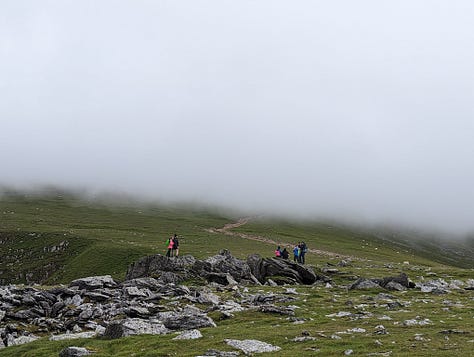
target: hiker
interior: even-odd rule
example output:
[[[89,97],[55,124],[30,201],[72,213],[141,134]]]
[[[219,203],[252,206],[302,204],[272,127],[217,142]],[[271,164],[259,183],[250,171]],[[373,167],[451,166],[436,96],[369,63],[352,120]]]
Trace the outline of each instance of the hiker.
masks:
[[[305,264],[305,255],[307,251],[307,246],[305,242],[303,240],[300,244],[300,248],[299,261],[301,264]]]
[[[299,260],[299,251],[300,253],[299,242],[293,249],[294,258],[294,262],[298,262]]]
[[[170,257],[172,255],[172,251],[174,244],[173,238],[175,237],[170,237],[167,241],[167,250],[166,257]]]
[[[289,258],[289,254],[286,248],[285,247],[281,253],[281,257],[285,260],[288,260]]]
[[[179,243],[178,236],[175,234],[174,233],[173,240],[172,255],[178,257],[179,253]]]
[[[281,248],[279,245],[275,251],[275,256],[279,258],[280,256],[281,258]]]

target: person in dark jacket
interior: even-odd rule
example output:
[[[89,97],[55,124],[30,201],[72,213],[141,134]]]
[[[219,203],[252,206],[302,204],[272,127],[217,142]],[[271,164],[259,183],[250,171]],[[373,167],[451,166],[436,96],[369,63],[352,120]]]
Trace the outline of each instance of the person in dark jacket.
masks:
[[[281,253],[281,257],[286,260],[290,259],[289,258],[289,254],[286,248],[285,247]]]
[[[174,234],[173,239],[172,256],[174,255],[176,258],[179,254],[179,242],[177,234]]]

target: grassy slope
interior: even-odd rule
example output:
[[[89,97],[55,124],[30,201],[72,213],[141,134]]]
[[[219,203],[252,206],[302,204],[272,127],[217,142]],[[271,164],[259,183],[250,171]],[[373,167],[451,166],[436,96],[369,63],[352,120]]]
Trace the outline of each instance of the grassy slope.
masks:
[[[96,356],[193,356],[204,353],[208,348],[232,350],[222,342],[226,338],[253,338],[279,345],[283,351],[271,355],[284,356],[343,355],[344,350],[353,349],[359,356],[377,352],[392,351],[395,356],[456,355],[469,355],[473,346],[472,311],[473,291],[456,291],[448,296],[425,294],[415,291],[392,293],[398,301],[407,302],[404,308],[390,311],[382,304],[375,303],[373,298],[378,292],[348,291],[342,288],[327,289],[321,286],[298,286],[297,291],[307,295],[292,304],[299,306],[296,316],[309,319],[302,325],[294,324],[282,316],[248,312],[235,314],[235,318],[219,321],[219,315],[212,316],[218,325],[217,329],[201,329],[204,338],[194,341],[172,341],[173,335],[159,336],[140,336],[108,341],[99,339],[52,342],[43,339],[30,344],[5,349],[0,353],[5,356],[56,356],[64,346],[84,346],[97,351]],[[62,257],[64,266],[49,282],[67,282],[74,278],[90,275],[110,274],[121,280],[130,262],[144,255],[164,252],[164,240],[173,232],[183,235],[182,251],[202,258],[216,253],[219,249],[228,248],[235,255],[243,258],[254,251],[269,257],[275,247],[264,243],[208,233],[203,228],[222,226],[233,219],[210,211],[199,211],[184,208],[140,207],[129,205],[118,205],[112,208],[71,198],[45,197],[4,197],[0,202],[0,231],[22,233],[39,232],[51,239],[68,239],[79,242],[68,256]],[[395,248],[373,235],[322,224],[300,224],[281,222],[255,222],[241,227],[237,230],[289,243],[303,239],[313,248],[361,257],[332,278],[337,284],[346,285],[358,276],[379,277],[405,272],[414,280],[430,274],[446,279],[465,279],[474,277],[472,269],[462,269],[439,263],[418,255],[413,250]],[[375,318],[352,321],[348,318],[332,318],[325,316],[339,311],[364,311],[373,313]],[[309,254],[307,262],[317,268],[329,262],[335,263],[341,259]],[[401,321],[417,317],[430,319],[433,323],[428,326],[404,327]],[[348,335],[341,334],[342,340],[331,339],[330,335],[356,327],[364,327],[367,333]],[[318,340],[300,343],[292,342],[305,329]],[[250,292],[283,292],[281,287],[250,287]],[[381,323],[389,330],[389,335],[373,335],[374,327]],[[447,340],[440,330],[461,329],[470,333],[449,335]],[[463,304],[465,308],[451,307],[446,310],[446,299]],[[24,241],[9,248],[16,249],[20,243],[25,250],[34,246]],[[392,321],[381,321],[376,318],[384,315],[391,316]],[[423,334],[424,341],[415,340],[415,334]],[[377,346],[374,340],[379,340],[383,346]],[[36,263],[29,261],[29,269]],[[40,267],[45,261],[36,261]]]
[[[59,253],[53,254],[38,254],[26,257],[28,261],[26,268],[31,269],[35,261],[39,267],[51,260],[61,260],[64,266],[46,282],[61,282],[66,283],[75,278],[93,275],[110,274],[116,278],[123,279],[127,268],[130,263],[146,255],[166,252],[166,240],[174,231],[180,235],[181,254],[191,254],[196,257],[201,258],[216,254],[220,249],[228,248],[235,255],[243,258],[256,251],[270,250],[264,243],[244,244],[238,240],[223,235],[207,233],[204,228],[224,226],[231,219],[213,212],[197,211],[186,208],[174,208],[154,206],[144,206],[140,207],[129,204],[117,205],[113,207],[93,202],[87,202],[69,197],[32,197],[15,195],[10,197],[4,196],[0,201],[0,234],[20,236],[39,233],[44,237],[49,236],[50,243],[39,239],[26,241],[9,240],[9,244],[0,244],[2,252],[24,250],[38,251],[47,245],[53,245],[50,240],[75,242],[67,255],[61,257]],[[5,271],[8,276],[8,270],[18,270],[19,266],[15,264],[6,269],[0,265],[0,271]]]

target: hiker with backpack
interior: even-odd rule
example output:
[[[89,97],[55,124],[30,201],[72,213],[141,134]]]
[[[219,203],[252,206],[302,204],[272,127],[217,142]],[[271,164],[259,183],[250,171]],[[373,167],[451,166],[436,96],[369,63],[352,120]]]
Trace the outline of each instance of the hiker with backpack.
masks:
[[[299,263],[304,264],[305,264],[305,255],[307,251],[307,246],[305,242],[303,240],[300,244],[300,249],[299,260],[298,258]]]
[[[281,253],[281,257],[285,260],[288,260],[289,256],[289,254],[286,248],[285,247]]]
[[[294,246],[293,251],[294,258],[294,262],[299,262],[300,247],[299,246],[300,243],[298,243],[298,244]]]
[[[175,235],[171,237],[166,241],[167,245],[167,250],[166,257],[168,257],[172,256],[172,252],[174,245],[174,238],[176,235],[175,233]]]
[[[179,243],[178,236],[175,234],[174,233],[173,240],[172,255],[175,255],[173,256],[178,257],[179,253]]]

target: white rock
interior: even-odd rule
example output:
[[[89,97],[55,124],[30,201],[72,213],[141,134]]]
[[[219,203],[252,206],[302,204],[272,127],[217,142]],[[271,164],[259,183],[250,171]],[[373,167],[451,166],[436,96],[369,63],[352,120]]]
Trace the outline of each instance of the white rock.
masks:
[[[351,316],[352,314],[351,312],[341,311],[340,312],[327,315],[325,316],[328,317],[340,317]]]
[[[38,339],[38,337],[36,336],[31,335],[29,336],[21,336],[17,338],[15,338],[10,341],[9,340],[8,346],[19,345],[20,345],[32,342]]]
[[[92,338],[97,336],[97,333],[94,331],[86,331],[88,332],[73,333],[69,333],[58,335],[53,335],[48,339],[51,341],[56,341],[67,340],[83,338]]]
[[[194,330],[190,330],[184,331],[173,339],[174,340],[187,339],[185,340],[192,339],[196,339],[201,338],[203,337],[200,331],[196,329],[192,329]]]
[[[348,332],[357,333],[364,333],[367,331],[363,328],[353,328],[351,329],[347,329]]]
[[[256,340],[243,340],[225,339],[225,342],[232,347],[241,350],[246,354],[256,353],[271,352],[278,351],[282,348],[260,341]]]

